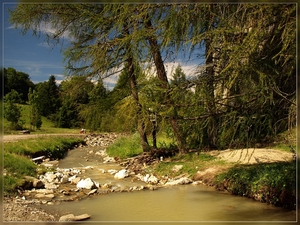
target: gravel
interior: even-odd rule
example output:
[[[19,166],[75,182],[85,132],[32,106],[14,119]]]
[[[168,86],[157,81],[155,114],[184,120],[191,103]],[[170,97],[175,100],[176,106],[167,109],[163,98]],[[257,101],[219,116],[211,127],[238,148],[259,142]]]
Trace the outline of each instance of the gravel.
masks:
[[[39,222],[50,221],[58,221],[60,217],[60,215],[52,215],[48,213],[41,208],[33,202],[27,202],[21,199],[11,198],[4,197],[3,202],[2,201],[3,207],[3,222],[7,222],[26,221],[26,222],[33,221]]]

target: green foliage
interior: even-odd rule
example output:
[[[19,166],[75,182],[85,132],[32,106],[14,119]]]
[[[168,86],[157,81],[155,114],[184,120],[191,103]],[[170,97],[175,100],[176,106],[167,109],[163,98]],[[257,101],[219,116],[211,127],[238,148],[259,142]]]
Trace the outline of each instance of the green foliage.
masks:
[[[11,122],[10,128],[14,130],[17,130],[22,128],[22,121],[20,120],[21,118],[21,108],[16,104],[8,100],[5,100],[4,105],[4,117],[7,121]]]
[[[52,74],[47,81],[43,82],[36,85],[36,96],[35,103],[39,111],[39,112],[42,116],[49,117],[57,112],[60,106],[59,90],[57,84],[56,86],[56,81],[54,76]]]
[[[34,84],[33,83],[30,79],[29,75],[23,72],[17,71],[13,68],[9,67],[8,69],[4,68],[4,80],[5,84],[4,95],[5,95],[13,90],[16,90],[19,94],[21,98],[22,102],[22,103],[27,101],[28,100],[28,96],[27,96],[29,89],[30,88],[34,88]]]
[[[283,206],[289,208],[294,208],[296,203],[295,193],[296,177],[296,165],[295,160],[291,162],[281,162],[270,164],[242,165],[231,168],[226,172],[218,175],[217,179],[217,183],[223,183],[226,179],[227,183],[227,189],[234,194],[244,196],[253,197],[258,194],[260,195],[262,201],[266,201],[271,204]],[[294,202],[291,206],[291,198],[294,198]]]
[[[96,84],[92,86],[92,87],[87,94],[88,94],[88,103],[84,105],[82,105],[79,109],[79,113],[78,117],[83,121],[84,121],[84,126],[89,129],[93,131],[110,131],[111,127],[107,124],[105,124],[105,118],[109,117],[110,123],[109,121],[110,125],[112,123],[111,112],[111,108],[114,103],[113,102],[114,100],[108,97],[109,92],[108,92],[104,86],[103,82],[100,78]]]
[[[5,193],[9,192],[10,193],[14,191],[18,186],[22,185],[22,180],[23,176],[27,175],[30,176],[35,176],[36,174],[37,165],[32,161],[25,156],[19,155],[12,153],[7,152],[5,151],[3,157],[4,155],[3,161],[4,159],[4,168],[6,172],[6,174],[3,178],[4,186],[3,184],[4,192]]]
[[[28,95],[29,103],[31,108],[30,113],[30,125],[31,125],[37,128],[35,129],[40,129],[42,124],[42,118],[40,113],[38,109],[37,102],[37,97],[38,99],[37,93],[34,89],[33,91],[30,87]]]
[[[45,137],[42,139],[30,139],[22,140],[22,142],[10,142],[5,144],[3,149],[7,152],[16,154],[21,155],[25,155],[31,157],[36,157],[41,156],[43,155],[48,156],[54,159],[58,159],[62,158],[68,149],[70,149],[82,141],[80,138],[76,138],[70,137],[69,138],[56,136],[57,137]]]
[[[179,149],[199,148],[220,149],[231,147],[250,147],[294,126],[296,119],[296,56],[296,4],[148,4],[19,4],[11,13],[11,22],[21,29],[24,34],[29,30],[38,35],[41,23],[51,23],[56,31],[54,35],[47,34],[45,39],[57,45],[67,30],[72,38],[72,43],[63,49],[67,66],[67,73],[80,76],[68,85],[69,98],[65,92],[61,99],[66,101],[60,109],[60,125],[65,127],[85,125],[92,130],[137,130],[142,131],[143,124],[147,132],[151,131],[152,125],[149,120],[151,113],[155,112],[159,129],[168,130],[176,139]],[[119,71],[121,67],[125,72],[121,76],[115,90],[107,94],[101,85],[90,92],[80,86],[86,78],[104,78]],[[166,67],[163,61],[177,61],[181,51],[186,51],[186,60],[199,62],[199,70],[186,76],[180,67],[177,68],[172,81],[167,80]],[[154,78],[133,79],[130,86],[128,81],[140,72],[136,68],[139,61],[144,69],[152,67],[154,62],[156,70]],[[46,95],[45,87],[41,86],[39,89],[42,102],[47,102],[45,95],[59,99],[55,93]],[[38,108],[45,114],[46,107],[41,104]],[[58,112],[58,105],[50,103],[50,108],[55,105],[56,109],[52,113]],[[12,78],[16,72],[10,69],[9,73]],[[49,81],[54,89],[53,78]],[[191,55],[196,52],[201,54]],[[128,97],[131,91],[132,97]]]
[[[22,94],[18,93],[16,90],[12,89],[10,92],[5,95],[5,101],[7,102],[18,103],[22,103],[22,98],[21,100]]]
[[[133,136],[125,137],[121,137],[107,148],[107,154],[113,157],[117,157],[123,159],[141,154],[143,151],[141,147],[140,140],[138,134],[134,134]]]
[[[4,148],[4,152],[3,157],[5,175],[3,177],[4,186],[3,184],[5,194],[10,194],[14,192],[16,188],[22,185],[24,176],[31,176],[35,177],[38,172],[41,173],[40,169],[31,159],[32,157],[36,157],[44,155],[50,157],[53,159],[60,159],[65,156],[65,154],[68,150],[73,148],[77,143],[83,143],[82,139],[78,138],[69,137],[69,138],[59,136],[55,137],[46,137],[42,139],[28,139],[16,142],[11,142],[5,143]]]

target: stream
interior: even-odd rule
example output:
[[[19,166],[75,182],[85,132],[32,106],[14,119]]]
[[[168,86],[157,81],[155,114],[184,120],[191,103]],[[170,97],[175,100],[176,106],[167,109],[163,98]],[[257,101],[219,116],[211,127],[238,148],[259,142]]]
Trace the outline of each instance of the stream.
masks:
[[[296,221],[296,210],[287,210],[262,203],[243,197],[231,195],[227,193],[216,191],[215,188],[202,185],[197,185],[189,184],[166,187],[161,187],[155,190],[148,189],[130,192],[123,192],[95,195],[89,196],[81,200],[74,201],[56,202],[52,205],[42,205],[41,207],[50,212],[62,214],[70,214],[79,215],[85,213],[92,215],[88,221],[109,222],[149,222],[202,221],[225,221],[229,222],[234,221],[258,221],[265,225],[264,221]],[[121,166],[114,162],[105,163],[93,154],[87,154],[87,152],[96,151],[104,147],[89,147],[87,148],[78,148],[73,150],[68,153],[67,157],[59,161],[59,168],[83,168],[89,166],[93,168],[86,172],[84,176],[89,177],[100,184],[109,183],[113,186],[126,186],[128,187],[146,185],[143,181],[133,180],[129,177],[121,180],[115,179],[112,174],[100,172],[108,169],[122,170]]]

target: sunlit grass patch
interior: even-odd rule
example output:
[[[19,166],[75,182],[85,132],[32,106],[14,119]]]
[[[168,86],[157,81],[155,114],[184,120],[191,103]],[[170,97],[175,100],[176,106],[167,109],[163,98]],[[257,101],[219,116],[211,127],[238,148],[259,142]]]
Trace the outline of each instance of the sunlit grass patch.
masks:
[[[58,136],[54,137],[45,137],[37,139],[35,138],[25,139],[20,141],[14,142],[8,142],[4,144],[4,150],[7,152],[13,153],[21,155],[34,156],[45,154],[51,154],[53,158],[54,157],[61,158],[66,150],[71,148],[75,145],[83,141],[82,139],[73,137],[61,137]]]
[[[140,143],[140,139],[138,135],[139,134],[135,134],[131,136],[129,136],[121,137],[112,144],[107,148],[107,153],[109,156],[116,157],[123,159],[141,154],[143,151]]]

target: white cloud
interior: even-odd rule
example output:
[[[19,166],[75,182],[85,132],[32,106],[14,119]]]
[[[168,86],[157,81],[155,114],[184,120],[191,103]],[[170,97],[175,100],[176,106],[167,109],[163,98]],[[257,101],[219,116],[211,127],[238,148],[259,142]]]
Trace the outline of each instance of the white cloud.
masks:
[[[53,36],[57,34],[58,30],[55,28],[54,27],[52,23],[50,22],[42,22],[39,26],[40,31],[51,36]],[[60,33],[59,37],[70,41],[73,39],[69,30],[64,31],[61,35]]]

